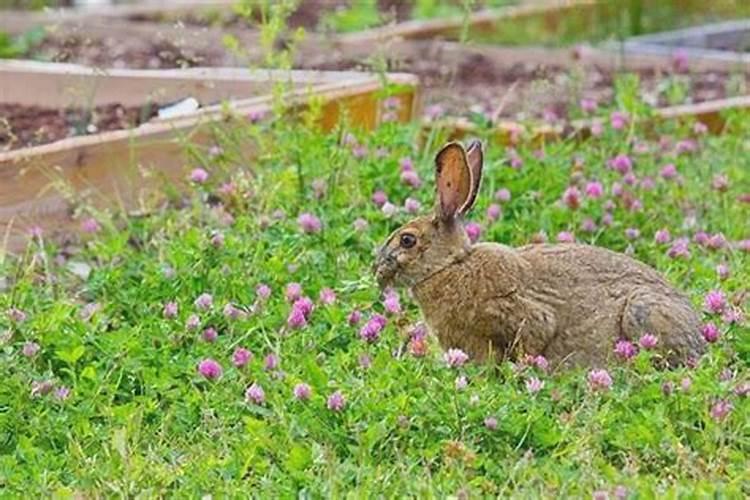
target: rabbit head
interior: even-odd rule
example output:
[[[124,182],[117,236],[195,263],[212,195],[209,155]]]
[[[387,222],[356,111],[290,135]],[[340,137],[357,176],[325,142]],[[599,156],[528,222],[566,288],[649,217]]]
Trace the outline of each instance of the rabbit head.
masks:
[[[471,245],[463,226],[463,217],[472,207],[476,199],[480,184],[483,162],[482,144],[475,139],[466,150],[459,142],[452,142],[446,145],[437,153],[435,161],[436,173],[436,199],[434,213],[418,217],[408,222],[392,233],[378,251],[374,269],[380,287],[393,286],[412,287],[450,265],[465,258]]]

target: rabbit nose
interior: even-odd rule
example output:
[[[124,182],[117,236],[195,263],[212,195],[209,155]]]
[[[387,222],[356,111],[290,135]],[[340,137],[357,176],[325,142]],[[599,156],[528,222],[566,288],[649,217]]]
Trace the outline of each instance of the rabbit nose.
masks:
[[[373,272],[377,272],[377,269],[385,262],[386,256],[385,247],[379,247],[376,252],[374,263],[372,268]]]

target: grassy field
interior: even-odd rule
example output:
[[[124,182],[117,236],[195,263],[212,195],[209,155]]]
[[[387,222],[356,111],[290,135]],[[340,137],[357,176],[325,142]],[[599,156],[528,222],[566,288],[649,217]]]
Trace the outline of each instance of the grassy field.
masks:
[[[629,253],[660,270],[703,311],[710,350],[696,366],[658,372],[647,348],[628,361],[615,359],[605,374],[579,370],[549,373],[540,361],[449,367],[434,339],[419,340],[419,313],[406,293],[380,295],[370,271],[375,247],[411,212],[433,208],[433,155],[444,140],[437,133],[422,140],[417,128],[389,123],[366,135],[345,126],[328,135],[279,119],[218,130],[215,148],[195,151],[184,173],[190,188],[186,197],[172,194],[170,205],[135,219],[96,211],[82,203],[76,211],[84,234],[63,246],[35,231],[24,254],[0,259],[0,497],[116,497],[263,497],[268,498],[554,496],[629,498],[742,498],[750,494],[747,457],[750,452],[750,332],[746,319],[750,278],[750,119],[733,115],[727,135],[711,137],[695,124],[666,125],[648,138],[634,123],[649,110],[633,96],[619,96],[620,113],[587,143],[569,141],[510,149],[489,144],[483,187],[469,224],[479,239],[518,245],[541,239],[585,242]],[[240,140],[257,143],[258,159],[242,158],[235,147]]]

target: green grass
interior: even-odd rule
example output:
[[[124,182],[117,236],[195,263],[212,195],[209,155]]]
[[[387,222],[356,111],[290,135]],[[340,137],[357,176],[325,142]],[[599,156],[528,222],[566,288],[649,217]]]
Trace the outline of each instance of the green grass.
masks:
[[[338,33],[354,32],[376,27],[390,21],[391,13],[384,13],[379,10],[377,0],[357,0],[348,7],[324,15],[321,24],[325,28]],[[481,3],[474,0],[414,0],[410,19],[417,20],[425,20],[444,17],[459,17],[468,13],[478,7],[489,8],[495,8],[513,4],[515,0],[485,0]]]
[[[428,355],[417,359],[401,347],[420,314],[405,293],[401,294],[402,313],[390,315],[379,340],[370,345],[358,336],[364,320],[384,308],[370,272],[373,250],[406,215],[389,218],[370,201],[374,191],[382,189],[397,207],[411,196],[427,209],[433,203],[432,157],[443,140],[434,134],[421,144],[416,128],[393,124],[362,134],[345,126],[330,135],[304,128],[286,119],[261,124],[231,126],[215,130],[220,153],[192,148],[194,162],[184,172],[202,166],[210,175],[204,184],[193,184],[184,200],[174,195],[171,206],[131,219],[79,206],[79,218],[95,217],[101,227],[65,249],[42,236],[33,238],[25,254],[0,261],[7,288],[0,298],[0,490],[4,498],[95,496],[110,497],[336,497],[411,496],[590,497],[593,492],[625,488],[631,498],[742,498],[750,493],[747,458],[750,448],[749,402],[737,389],[750,377],[750,329],[706,314],[721,329],[721,337],[695,369],[655,370],[648,352],[609,367],[614,382],[610,391],[594,392],[587,387],[585,369],[550,374],[528,367],[466,365],[458,370],[445,367],[439,347],[430,338]],[[578,240],[631,253],[661,271],[701,308],[705,292],[718,288],[747,313],[750,254],[735,246],[748,235],[749,206],[735,199],[750,190],[750,119],[731,116],[729,133],[719,137],[698,136],[696,152],[676,155],[673,144],[692,135],[691,126],[666,124],[649,140],[637,126],[618,131],[606,126],[602,136],[585,143],[563,142],[537,147],[518,146],[522,168],[510,168],[506,149],[490,145],[481,199],[471,218],[483,227],[482,239],[520,246],[542,230],[553,240],[559,231],[575,231]],[[625,187],[644,207],[632,212],[608,192],[621,175],[605,166],[617,154],[630,154],[638,179],[653,178],[653,189]],[[689,258],[669,258],[669,244],[655,244],[654,233],[664,227],[675,237],[693,238],[697,232],[722,233],[731,245],[715,251],[691,242]],[[285,286],[295,281],[316,304],[306,327],[292,331],[286,326],[291,307],[284,297]],[[559,202],[568,185],[580,178],[601,180],[608,193],[600,200],[585,199],[576,211]],[[495,191],[503,186],[512,192],[499,222],[484,216]],[[400,161],[410,157],[425,184],[416,190],[400,181]],[[223,376],[212,382],[200,376],[195,367],[208,357],[223,365]],[[301,213],[314,213],[322,222],[322,231],[305,235],[296,221]],[[232,353],[241,345],[255,354],[252,362],[241,370],[231,365]],[[263,405],[247,403],[244,391],[255,382],[265,389]],[[329,411],[325,400],[336,390],[347,399],[342,412]],[[258,159],[242,158],[235,145],[241,141],[258,145]],[[291,390],[300,381],[312,386],[310,401],[296,401]],[[648,112],[632,95],[617,99],[633,115]],[[723,420],[712,417],[712,406],[722,399],[734,407]],[[53,380],[55,390],[33,398],[32,383]],[[663,180],[658,173],[667,162],[675,164],[680,180]],[[202,312],[193,303],[203,292],[213,295],[213,308]],[[336,303],[324,306],[317,298],[325,286],[336,290]],[[247,311],[247,316],[231,320],[222,311],[227,303]],[[525,383],[533,375],[545,382],[541,392],[530,395]],[[281,358],[278,369],[265,371],[263,358],[273,352]],[[263,282],[273,290],[267,301],[257,299],[255,289]],[[201,331],[210,325],[219,332],[216,342],[203,341]],[[21,353],[26,342],[37,342],[41,350],[30,358]],[[601,225],[607,199],[613,202],[611,226]],[[587,235],[579,227],[590,216],[600,228]],[[179,305],[176,317],[167,319],[162,310],[169,301]],[[346,318],[355,309],[362,311],[363,321],[351,327]],[[726,192],[711,187],[719,174],[729,180]],[[721,282],[714,268],[724,262],[731,275]],[[26,321],[11,321],[11,307],[25,312]],[[192,314],[199,315],[200,329],[185,326]],[[629,242],[625,229],[638,228],[641,237]],[[67,400],[55,395],[61,385],[71,389]],[[359,217],[369,222],[365,230],[352,227]],[[494,431],[483,424],[488,416],[498,420]],[[461,374],[469,380],[464,390],[455,388]]]
[[[31,54],[33,49],[45,39],[46,31],[43,27],[38,27],[27,31],[20,35],[12,36],[4,32],[0,31],[0,59],[11,58],[22,58]]]
[[[71,2],[69,1],[41,0],[0,0],[0,9],[12,9],[33,10],[37,10],[50,7],[59,7],[70,6]]]
[[[634,0],[603,0],[595,7],[574,9],[558,20],[552,20],[547,16],[536,16],[531,19],[502,21],[495,24],[490,32],[470,32],[471,39],[476,42],[509,45],[529,45],[562,46],[580,43],[595,43],[610,40],[621,40],[634,36],[665,31],[750,16],[750,4],[743,0],[720,0],[708,3],[696,0],[668,0],[660,1]]]

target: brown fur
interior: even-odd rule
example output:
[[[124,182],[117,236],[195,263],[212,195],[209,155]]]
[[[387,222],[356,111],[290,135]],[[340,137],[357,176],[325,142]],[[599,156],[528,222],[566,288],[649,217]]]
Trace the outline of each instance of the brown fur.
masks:
[[[700,320],[687,298],[673,288],[652,268],[627,256],[602,248],[580,244],[536,245],[513,248],[494,243],[470,244],[460,219],[447,217],[441,199],[453,200],[455,193],[439,193],[436,215],[418,217],[395,231],[380,250],[376,264],[376,274],[382,286],[392,284],[410,288],[431,332],[435,334],[444,348],[458,347],[477,360],[516,358],[521,354],[544,355],[552,365],[577,365],[602,366],[612,357],[614,344],[619,339],[637,340],[646,332],[658,337],[658,348],[668,362],[673,363],[701,355],[705,347],[700,331]],[[466,181],[478,190],[481,168],[465,164],[465,180],[457,179],[453,171],[451,184],[462,186]],[[400,238],[406,233],[416,236],[416,245],[403,249]],[[473,202],[476,192],[465,195],[469,205]],[[451,200],[447,208],[455,206],[465,208]]]

